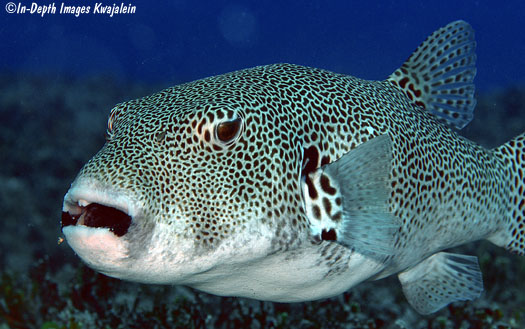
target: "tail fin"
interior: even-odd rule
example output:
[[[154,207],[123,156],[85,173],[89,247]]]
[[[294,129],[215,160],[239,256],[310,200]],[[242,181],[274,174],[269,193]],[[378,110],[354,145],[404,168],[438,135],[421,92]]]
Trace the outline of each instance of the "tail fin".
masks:
[[[470,25],[463,21],[455,21],[436,31],[427,38],[416,50],[405,63],[388,78],[389,81],[400,88],[408,98],[454,128],[461,129],[469,123],[473,117],[473,113],[476,102],[474,96],[474,86],[473,82],[476,72],[475,64],[476,60],[475,49],[474,31]]]
[[[517,137],[499,147],[494,150],[496,155],[503,159],[507,173],[509,188],[509,204],[507,213],[509,220],[507,229],[488,239],[492,242],[505,248],[514,253],[521,255],[525,255],[525,132]]]

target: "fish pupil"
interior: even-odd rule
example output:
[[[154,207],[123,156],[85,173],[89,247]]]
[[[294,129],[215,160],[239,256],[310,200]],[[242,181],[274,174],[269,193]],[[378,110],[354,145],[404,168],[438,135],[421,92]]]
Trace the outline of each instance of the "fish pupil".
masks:
[[[223,142],[228,142],[232,140],[237,134],[240,128],[241,122],[241,120],[242,119],[238,118],[230,121],[221,122],[223,123],[218,124],[216,131],[216,135],[219,140]]]

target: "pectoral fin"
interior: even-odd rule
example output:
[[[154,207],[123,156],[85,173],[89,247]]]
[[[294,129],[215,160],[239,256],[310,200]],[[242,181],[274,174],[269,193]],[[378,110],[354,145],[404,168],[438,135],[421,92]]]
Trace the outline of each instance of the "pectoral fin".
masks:
[[[305,191],[307,211],[312,219],[312,231],[314,235],[326,232],[336,232],[328,236],[347,247],[355,249],[362,253],[372,253],[382,255],[390,255],[394,253],[394,242],[395,234],[401,224],[400,220],[391,214],[388,203],[390,196],[390,177],[392,162],[391,138],[386,134],[374,138],[358,146],[337,160],[325,166],[310,174],[309,178],[318,191],[323,191],[323,186],[333,186],[333,195],[322,195],[316,199],[309,198]],[[336,217],[325,215],[322,200],[337,200],[329,208],[334,212],[342,215]],[[308,209],[316,207],[324,211],[317,215]]]

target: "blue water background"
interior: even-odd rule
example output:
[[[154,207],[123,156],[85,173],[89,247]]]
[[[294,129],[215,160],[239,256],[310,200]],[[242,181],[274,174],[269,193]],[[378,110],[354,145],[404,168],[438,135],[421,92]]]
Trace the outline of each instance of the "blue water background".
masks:
[[[396,69],[431,32],[453,20],[463,19],[471,23],[476,31],[478,60],[477,88],[483,91],[525,82],[525,1],[516,0],[496,1],[459,1],[455,0],[425,1],[203,1],[180,0],[155,2],[132,0],[123,3],[136,6],[136,14],[106,15],[50,15],[8,14],[4,7],[9,1],[4,0],[0,8],[0,71],[43,73],[54,75],[87,76],[102,73],[126,80],[174,84],[252,66],[281,62],[287,62],[323,68],[368,79],[383,79]],[[63,1],[67,5],[90,5],[92,10],[96,1]],[[32,5],[30,1],[14,1],[15,4]],[[42,6],[53,2],[35,1]],[[114,1],[101,1],[105,5],[112,5]],[[55,0],[55,4],[58,8],[62,2]]]

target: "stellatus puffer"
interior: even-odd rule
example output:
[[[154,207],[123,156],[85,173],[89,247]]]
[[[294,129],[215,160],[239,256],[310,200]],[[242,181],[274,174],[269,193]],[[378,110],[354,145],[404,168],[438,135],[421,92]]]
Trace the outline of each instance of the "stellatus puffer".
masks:
[[[220,75],[172,87],[155,94],[116,105],[109,116],[107,143],[82,169],[63,200],[62,229],[69,244],[89,266],[109,276],[146,283],[182,284],[215,294],[284,302],[306,301],[337,295],[361,282],[397,274],[408,301],[421,313],[431,313],[453,301],[477,298],[482,290],[481,274],[476,257],[449,253],[442,250],[484,238],[517,254],[525,254],[525,133],[495,149],[486,149],[456,134],[472,119],[474,107],[475,45],[473,28],[459,20],[434,32],[397,71],[384,81],[369,81],[329,71],[289,64],[267,65]]]

